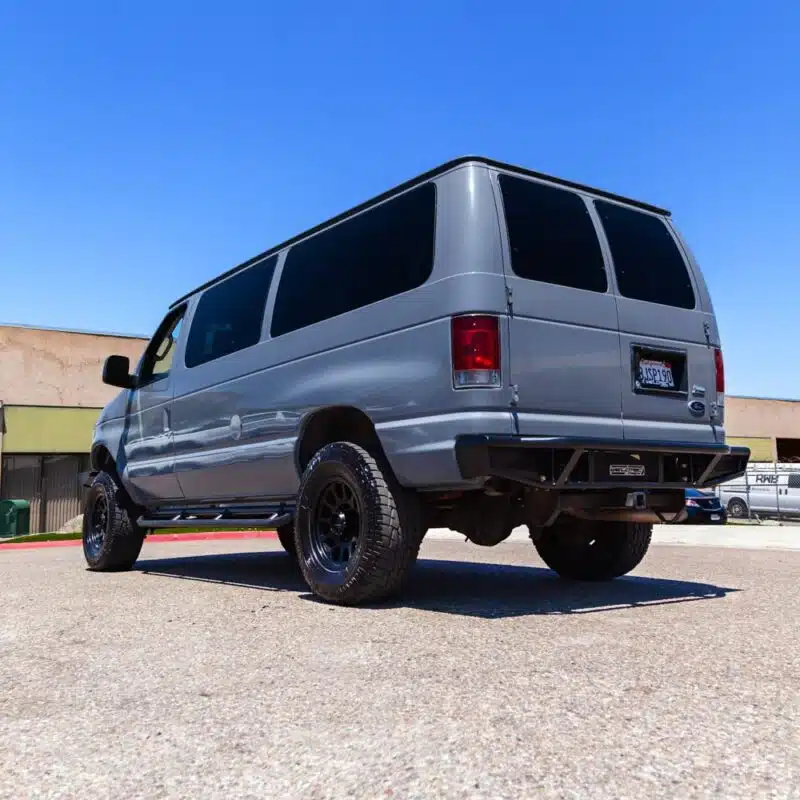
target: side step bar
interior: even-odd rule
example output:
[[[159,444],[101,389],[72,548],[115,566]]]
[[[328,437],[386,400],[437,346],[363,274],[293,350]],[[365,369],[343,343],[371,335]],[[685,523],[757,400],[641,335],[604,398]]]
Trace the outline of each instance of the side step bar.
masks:
[[[292,522],[294,518],[294,509],[282,505],[277,507],[256,507],[238,508],[220,507],[212,508],[206,507],[156,511],[151,514],[142,516],[137,519],[137,525],[147,529],[162,528],[218,528],[229,525],[237,527],[262,528],[277,528]]]

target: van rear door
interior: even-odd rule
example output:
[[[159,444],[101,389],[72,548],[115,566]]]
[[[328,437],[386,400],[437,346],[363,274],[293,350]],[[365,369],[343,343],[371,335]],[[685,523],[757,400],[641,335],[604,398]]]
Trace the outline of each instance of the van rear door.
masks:
[[[504,252],[504,270],[509,299],[509,379],[515,393],[514,418],[520,435],[586,437],[622,440],[622,374],[616,300],[608,277],[596,228],[585,195],[543,181],[501,172],[496,175]]]
[[[608,200],[596,199],[594,203],[607,240],[617,287],[622,370],[622,412],[625,438],[635,440],[710,443],[723,435],[712,423],[718,401],[715,345],[719,345],[713,311],[700,273],[694,271],[677,235],[665,217]]]

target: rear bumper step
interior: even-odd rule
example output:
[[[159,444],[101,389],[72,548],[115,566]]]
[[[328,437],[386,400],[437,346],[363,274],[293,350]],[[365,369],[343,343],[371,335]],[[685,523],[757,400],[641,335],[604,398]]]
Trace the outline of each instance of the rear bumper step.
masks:
[[[467,479],[487,476],[505,479],[535,487],[558,490],[630,488],[635,489],[675,489],[708,487],[744,475],[750,455],[749,448],[710,443],[682,443],[622,440],[582,439],[566,437],[539,437],[487,434],[469,434],[456,437],[456,456],[462,476]]]

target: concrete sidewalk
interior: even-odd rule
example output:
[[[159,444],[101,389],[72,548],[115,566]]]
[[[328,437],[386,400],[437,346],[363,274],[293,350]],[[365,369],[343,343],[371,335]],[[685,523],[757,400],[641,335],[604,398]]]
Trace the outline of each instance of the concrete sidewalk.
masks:
[[[800,550],[800,526],[717,525],[659,525],[654,527],[653,536],[653,544],[723,547],[754,549],[769,549]],[[430,529],[425,538],[464,540],[464,536],[447,528]],[[520,526],[513,531],[509,541],[524,541],[528,539],[528,527]]]

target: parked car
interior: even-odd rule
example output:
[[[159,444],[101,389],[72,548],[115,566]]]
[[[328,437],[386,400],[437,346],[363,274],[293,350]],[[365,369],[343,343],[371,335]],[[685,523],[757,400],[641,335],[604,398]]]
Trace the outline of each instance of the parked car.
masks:
[[[715,494],[690,488],[685,490],[687,517],[686,522],[690,524],[726,524],[728,516],[727,511],[722,505],[719,499]]]
[[[174,301],[135,369],[122,355],[107,358],[102,380],[123,390],[101,413],[91,446],[92,471],[84,521],[84,553],[91,570],[131,569],[149,529],[188,526],[274,527],[314,594],[330,602],[349,604],[386,599],[404,588],[426,530],[437,525],[459,531],[478,546],[500,544],[516,525],[526,524],[540,558],[565,579],[610,580],[634,569],[648,550],[653,521],[679,521],[685,513],[684,488],[711,486],[745,471],[750,450],[725,445],[723,360],[715,315],[701,271],[665,209],[485,158],[466,157],[442,165],[253,258]]]

